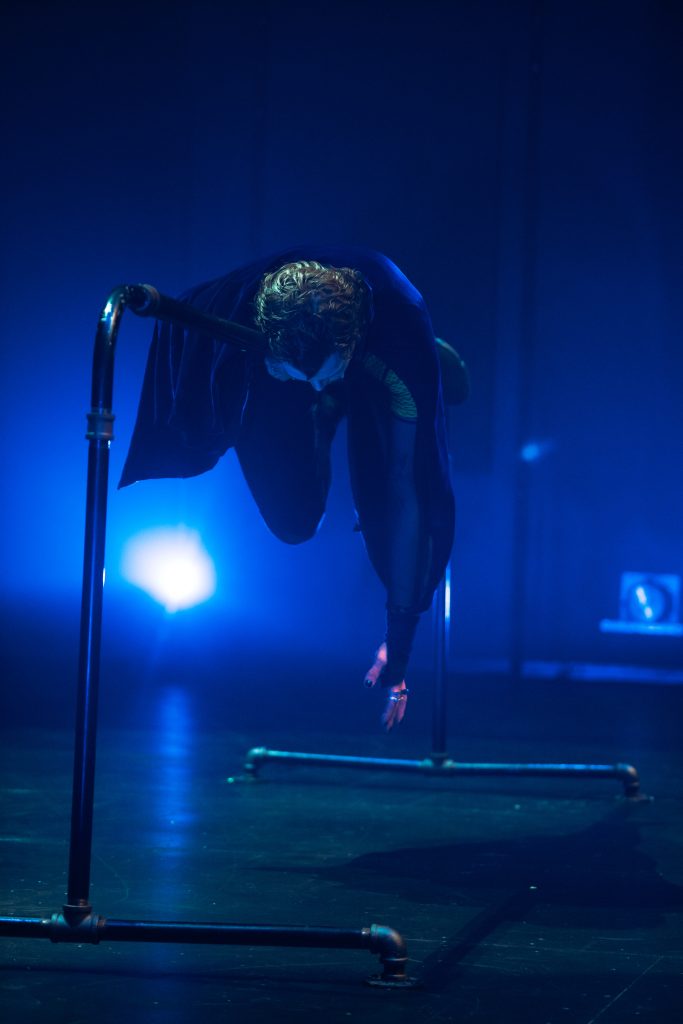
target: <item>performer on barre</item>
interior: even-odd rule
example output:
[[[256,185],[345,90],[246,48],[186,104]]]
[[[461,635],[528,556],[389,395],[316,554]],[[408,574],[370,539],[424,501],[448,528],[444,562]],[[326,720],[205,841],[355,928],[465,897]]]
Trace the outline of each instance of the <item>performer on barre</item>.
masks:
[[[215,316],[258,328],[268,341],[265,359],[175,325],[156,323],[135,429],[120,486],[145,478],[191,476],[212,468],[229,447],[234,447],[249,487],[269,529],[284,542],[295,544],[313,537],[323,517],[330,483],[330,446],[341,417],[347,416],[350,478],[358,522],[370,560],[386,590],[386,634],[365,677],[365,685],[385,688],[387,698],[382,720],[387,731],[403,719],[407,700],[406,673],[419,615],[428,609],[451,552],[454,524],[454,502],[450,482],[437,346],[423,298],[396,266],[383,255],[363,248],[312,246],[283,251],[188,291],[180,298]],[[467,373],[460,365],[462,400],[468,392]]]

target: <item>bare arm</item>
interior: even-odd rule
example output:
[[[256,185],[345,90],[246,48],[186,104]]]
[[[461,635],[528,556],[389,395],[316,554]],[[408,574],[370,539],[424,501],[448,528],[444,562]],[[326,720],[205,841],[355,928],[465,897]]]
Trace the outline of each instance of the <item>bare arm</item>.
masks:
[[[385,641],[377,652],[374,664],[366,675],[366,684],[373,687],[377,682],[388,691],[382,720],[387,731],[400,722],[405,714],[408,693],[405,678],[415,632],[419,618],[418,609],[428,566],[429,546],[415,483],[415,456],[416,422],[392,417],[389,453],[390,468],[388,482],[387,523],[389,562],[387,585],[387,632]]]

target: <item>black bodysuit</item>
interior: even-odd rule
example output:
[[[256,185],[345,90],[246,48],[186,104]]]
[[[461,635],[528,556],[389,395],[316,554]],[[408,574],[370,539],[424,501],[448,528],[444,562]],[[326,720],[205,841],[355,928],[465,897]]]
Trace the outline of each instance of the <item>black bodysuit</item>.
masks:
[[[323,515],[330,481],[330,443],[341,414],[347,417],[350,478],[358,520],[372,564],[387,590],[387,607],[417,613],[427,609],[450,556],[454,525],[454,504],[450,481],[438,359],[432,326],[422,297],[395,265],[383,255],[364,248],[309,246],[276,253],[185,293],[181,298],[206,312],[253,327],[253,300],[263,274],[302,258],[360,271],[372,292],[374,315],[362,346],[356,350],[342,380],[317,393],[307,382],[275,380],[261,361],[227,344],[169,324],[157,324],[150,352],[135,429],[120,486],[145,478],[193,476],[212,468],[228,448],[234,446],[249,487],[269,528],[280,538],[293,544],[313,536]],[[411,639],[396,632],[392,652],[390,624],[388,647],[391,671],[387,685],[405,670]]]

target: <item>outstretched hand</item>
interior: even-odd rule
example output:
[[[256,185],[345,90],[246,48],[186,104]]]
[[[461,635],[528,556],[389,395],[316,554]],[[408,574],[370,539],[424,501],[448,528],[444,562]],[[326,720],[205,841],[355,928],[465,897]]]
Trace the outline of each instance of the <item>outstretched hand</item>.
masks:
[[[408,690],[404,679],[401,682],[386,689],[387,699],[381,720],[386,731],[390,731],[394,725],[400,724],[406,712]],[[382,643],[376,653],[374,662],[365,677],[365,685],[370,688],[375,687],[380,679],[387,665],[387,650],[386,643]]]

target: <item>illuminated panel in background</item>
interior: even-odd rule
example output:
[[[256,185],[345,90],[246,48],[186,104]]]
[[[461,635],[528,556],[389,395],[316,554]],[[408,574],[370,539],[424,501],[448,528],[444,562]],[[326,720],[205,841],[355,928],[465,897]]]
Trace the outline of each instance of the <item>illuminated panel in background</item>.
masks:
[[[679,576],[672,574],[661,574],[626,572],[621,575],[620,602],[620,618],[616,620],[605,619],[601,621],[600,628],[602,632],[679,636],[683,634],[683,626],[679,620],[681,580]]]
[[[203,603],[214,595],[216,588],[216,570],[213,562],[203,545],[199,533],[183,525],[172,527],[160,527],[147,530],[130,539],[125,545],[122,558],[121,573],[124,579],[146,592],[171,613]]]

